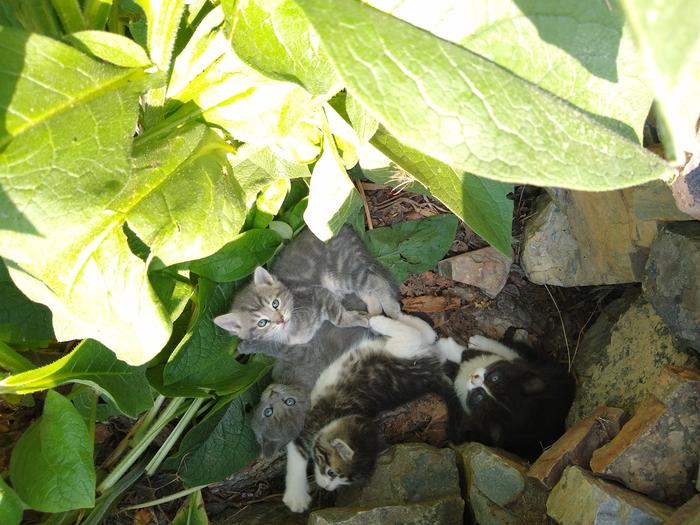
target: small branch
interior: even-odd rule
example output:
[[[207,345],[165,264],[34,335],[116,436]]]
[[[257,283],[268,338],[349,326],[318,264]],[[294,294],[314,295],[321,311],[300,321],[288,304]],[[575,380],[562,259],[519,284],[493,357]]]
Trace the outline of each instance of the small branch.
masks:
[[[120,509],[120,511],[125,511],[138,509],[151,507],[179,499],[206,487],[207,485],[198,486],[186,489],[155,500],[148,501],[143,503],[136,504]]]
[[[368,227],[369,231],[374,229],[368,204],[366,195],[364,189],[364,187],[361,181],[356,181],[356,185],[361,196],[362,200]]]

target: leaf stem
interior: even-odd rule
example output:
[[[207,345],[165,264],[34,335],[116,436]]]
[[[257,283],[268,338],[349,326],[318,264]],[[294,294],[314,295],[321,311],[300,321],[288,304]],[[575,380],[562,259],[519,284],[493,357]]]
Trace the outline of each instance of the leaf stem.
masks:
[[[121,510],[133,510],[137,509],[150,507],[158,505],[179,499],[192,493],[202,489],[208,485],[200,485],[195,487],[194,487],[183,490],[158,499],[145,502],[125,507]]]
[[[118,481],[137,460],[160,433],[165,426],[175,417],[181,404],[185,402],[186,398],[176,397],[167,406],[153,424],[143,436],[134,446],[107,477],[103,480],[97,488],[98,493],[103,493],[111,487],[115,485]]]
[[[163,444],[151,460],[146,467],[146,473],[149,477],[155,472],[177,441],[197,412],[199,408],[207,398],[196,398],[192,402],[183,416],[182,416],[173,430],[168,436]]]

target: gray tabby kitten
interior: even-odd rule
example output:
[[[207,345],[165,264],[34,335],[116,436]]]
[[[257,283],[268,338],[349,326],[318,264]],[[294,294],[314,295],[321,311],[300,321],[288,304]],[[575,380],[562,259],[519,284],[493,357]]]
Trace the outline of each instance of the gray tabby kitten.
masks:
[[[302,428],[309,401],[309,390],[295,385],[288,385],[276,383],[272,383],[263,392],[259,402],[253,414],[251,425],[262,448],[263,455],[268,458],[273,456],[283,447],[298,435]]]
[[[285,344],[305,344],[311,340],[325,320],[339,327],[367,327],[367,313],[347,310],[341,303],[342,297],[354,293],[364,302],[371,316],[384,311],[393,318],[399,315],[398,289],[386,270],[372,258],[361,239],[350,226],[345,225],[333,239],[324,244],[309,230],[305,230],[293,240],[274,261],[269,272],[260,267],[255,270],[253,282],[237,293],[229,312],[214,319],[215,324],[244,340],[273,342]]]
[[[442,346],[454,344],[450,339],[435,343],[436,334],[429,325],[416,317],[401,315],[398,321],[378,315],[370,319],[370,326],[376,332],[385,336],[363,341],[340,356],[319,377],[311,393],[311,406],[299,436],[287,445],[287,470],[284,503],[294,512],[303,512],[311,501],[306,474],[308,461],[313,460],[316,483],[327,490],[334,490],[339,486],[355,483],[369,477],[383,445],[378,429],[372,419],[381,411],[393,408],[430,392],[440,394],[447,404],[451,422],[461,417],[462,412],[451,382],[443,370],[444,359]]]

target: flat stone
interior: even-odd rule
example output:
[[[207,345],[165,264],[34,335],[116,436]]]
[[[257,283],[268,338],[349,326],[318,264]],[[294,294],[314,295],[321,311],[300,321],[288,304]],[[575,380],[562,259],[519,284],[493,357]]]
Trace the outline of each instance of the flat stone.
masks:
[[[447,408],[443,400],[437,394],[429,394],[390,411],[383,412],[376,420],[386,442],[390,444],[413,442],[420,442],[435,446],[441,446],[447,442],[447,429],[448,417]]]
[[[459,474],[454,451],[448,448],[441,449],[420,443],[398,445],[391,447],[381,454],[377,461],[376,469],[369,481],[363,486],[339,488],[336,502],[337,506],[371,507],[397,505],[450,496],[460,496]]]
[[[636,217],[641,220],[674,221],[682,221],[693,220],[693,217],[682,211],[678,207],[671,187],[661,180],[654,180],[647,183],[631,188],[628,190],[623,190],[630,194],[632,199],[632,206]]]
[[[695,479],[698,467],[698,453],[700,449],[700,373],[665,367],[656,390],[663,398],[650,397],[638,407],[636,412],[612,441],[594,453],[590,463],[593,472],[622,483],[629,488],[671,505],[680,505],[695,494]]]
[[[536,214],[529,219],[525,227],[523,247],[521,253],[521,264],[530,281],[539,284],[550,284],[560,286],[577,286],[637,282],[641,280],[649,246],[655,237],[657,228],[655,220],[641,220],[637,218],[630,204],[630,195],[623,190],[604,192],[588,192],[554,189],[549,189],[552,200],[544,198],[538,201]]]
[[[438,273],[455,281],[478,287],[488,296],[494,298],[504,287],[508,278],[512,259],[503,255],[492,246],[456,255],[442,261],[438,264]]]
[[[625,297],[611,303],[586,333],[576,354],[573,364],[579,383],[574,401],[567,418],[567,426],[571,426],[593,412],[599,405],[614,406],[633,413],[635,405],[651,394],[662,367],[666,364],[684,366],[693,362],[689,353],[685,351],[652,306],[641,297]]]
[[[665,525],[700,525],[700,493],[689,500],[682,506],[676,510],[671,517],[666,523]]]
[[[457,448],[458,455],[462,462],[467,501],[476,522],[480,524],[517,523],[525,523],[534,525],[548,523],[545,510],[546,492],[539,483],[526,477],[527,463],[505,452],[487,447],[477,443],[468,443]]]
[[[252,504],[247,506],[242,509],[237,509],[227,512],[211,521],[213,525],[268,525],[272,524],[279,525],[304,525],[307,520],[303,514],[293,513],[281,502],[265,502]]]
[[[660,230],[657,238],[651,247],[645,273],[643,284],[644,295],[653,306],[658,314],[678,337],[700,352],[700,285],[700,223],[696,222],[670,223]]]
[[[546,487],[551,489],[559,480],[565,468],[570,465],[587,467],[594,451],[610,441],[619,431],[627,417],[625,411],[620,409],[601,406],[595,409],[591,415],[585,418],[572,427],[537,459],[527,472],[528,476],[538,480]]]
[[[575,465],[566,468],[561,479],[553,489],[546,503],[548,515],[562,525],[649,525],[662,524],[672,515],[672,508],[604,480],[598,479],[588,472]]]
[[[449,496],[446,497],[401,505],[387,505],[368,509],[360,507],[339,507],[323,509],[311,513],[308,520],[308,525],[437,525],[463,525],[464,502],[460,496]]]

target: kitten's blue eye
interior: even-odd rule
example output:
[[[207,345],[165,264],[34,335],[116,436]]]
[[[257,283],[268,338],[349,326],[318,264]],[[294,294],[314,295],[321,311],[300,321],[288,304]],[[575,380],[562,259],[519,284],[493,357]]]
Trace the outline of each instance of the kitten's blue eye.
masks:
[[[272,306],[275,310],[279,308],[280,303],[279,299],[274,299],[272,302]]]
[[[288,406],[292,406],[296,404],[296,400],[294,398],[290,397],[286,399],[285,398],[284,403]]]
[[[337,477],[337,473],[332,469],[329,468],[326,472],[326,475],[332,479],[336,478]]]
[[[263,413],[265,417],[269,417],[272,416],[273,412],[273,408],[269,407],[265,409]]]
[[[489,376],[488,380],[493,383],[500,381],[501,377],[499,373],[494,373]]]
[[[257,326],[261,328],[265,327],[269,322],[267,319],[261,319],[257,322]]]

